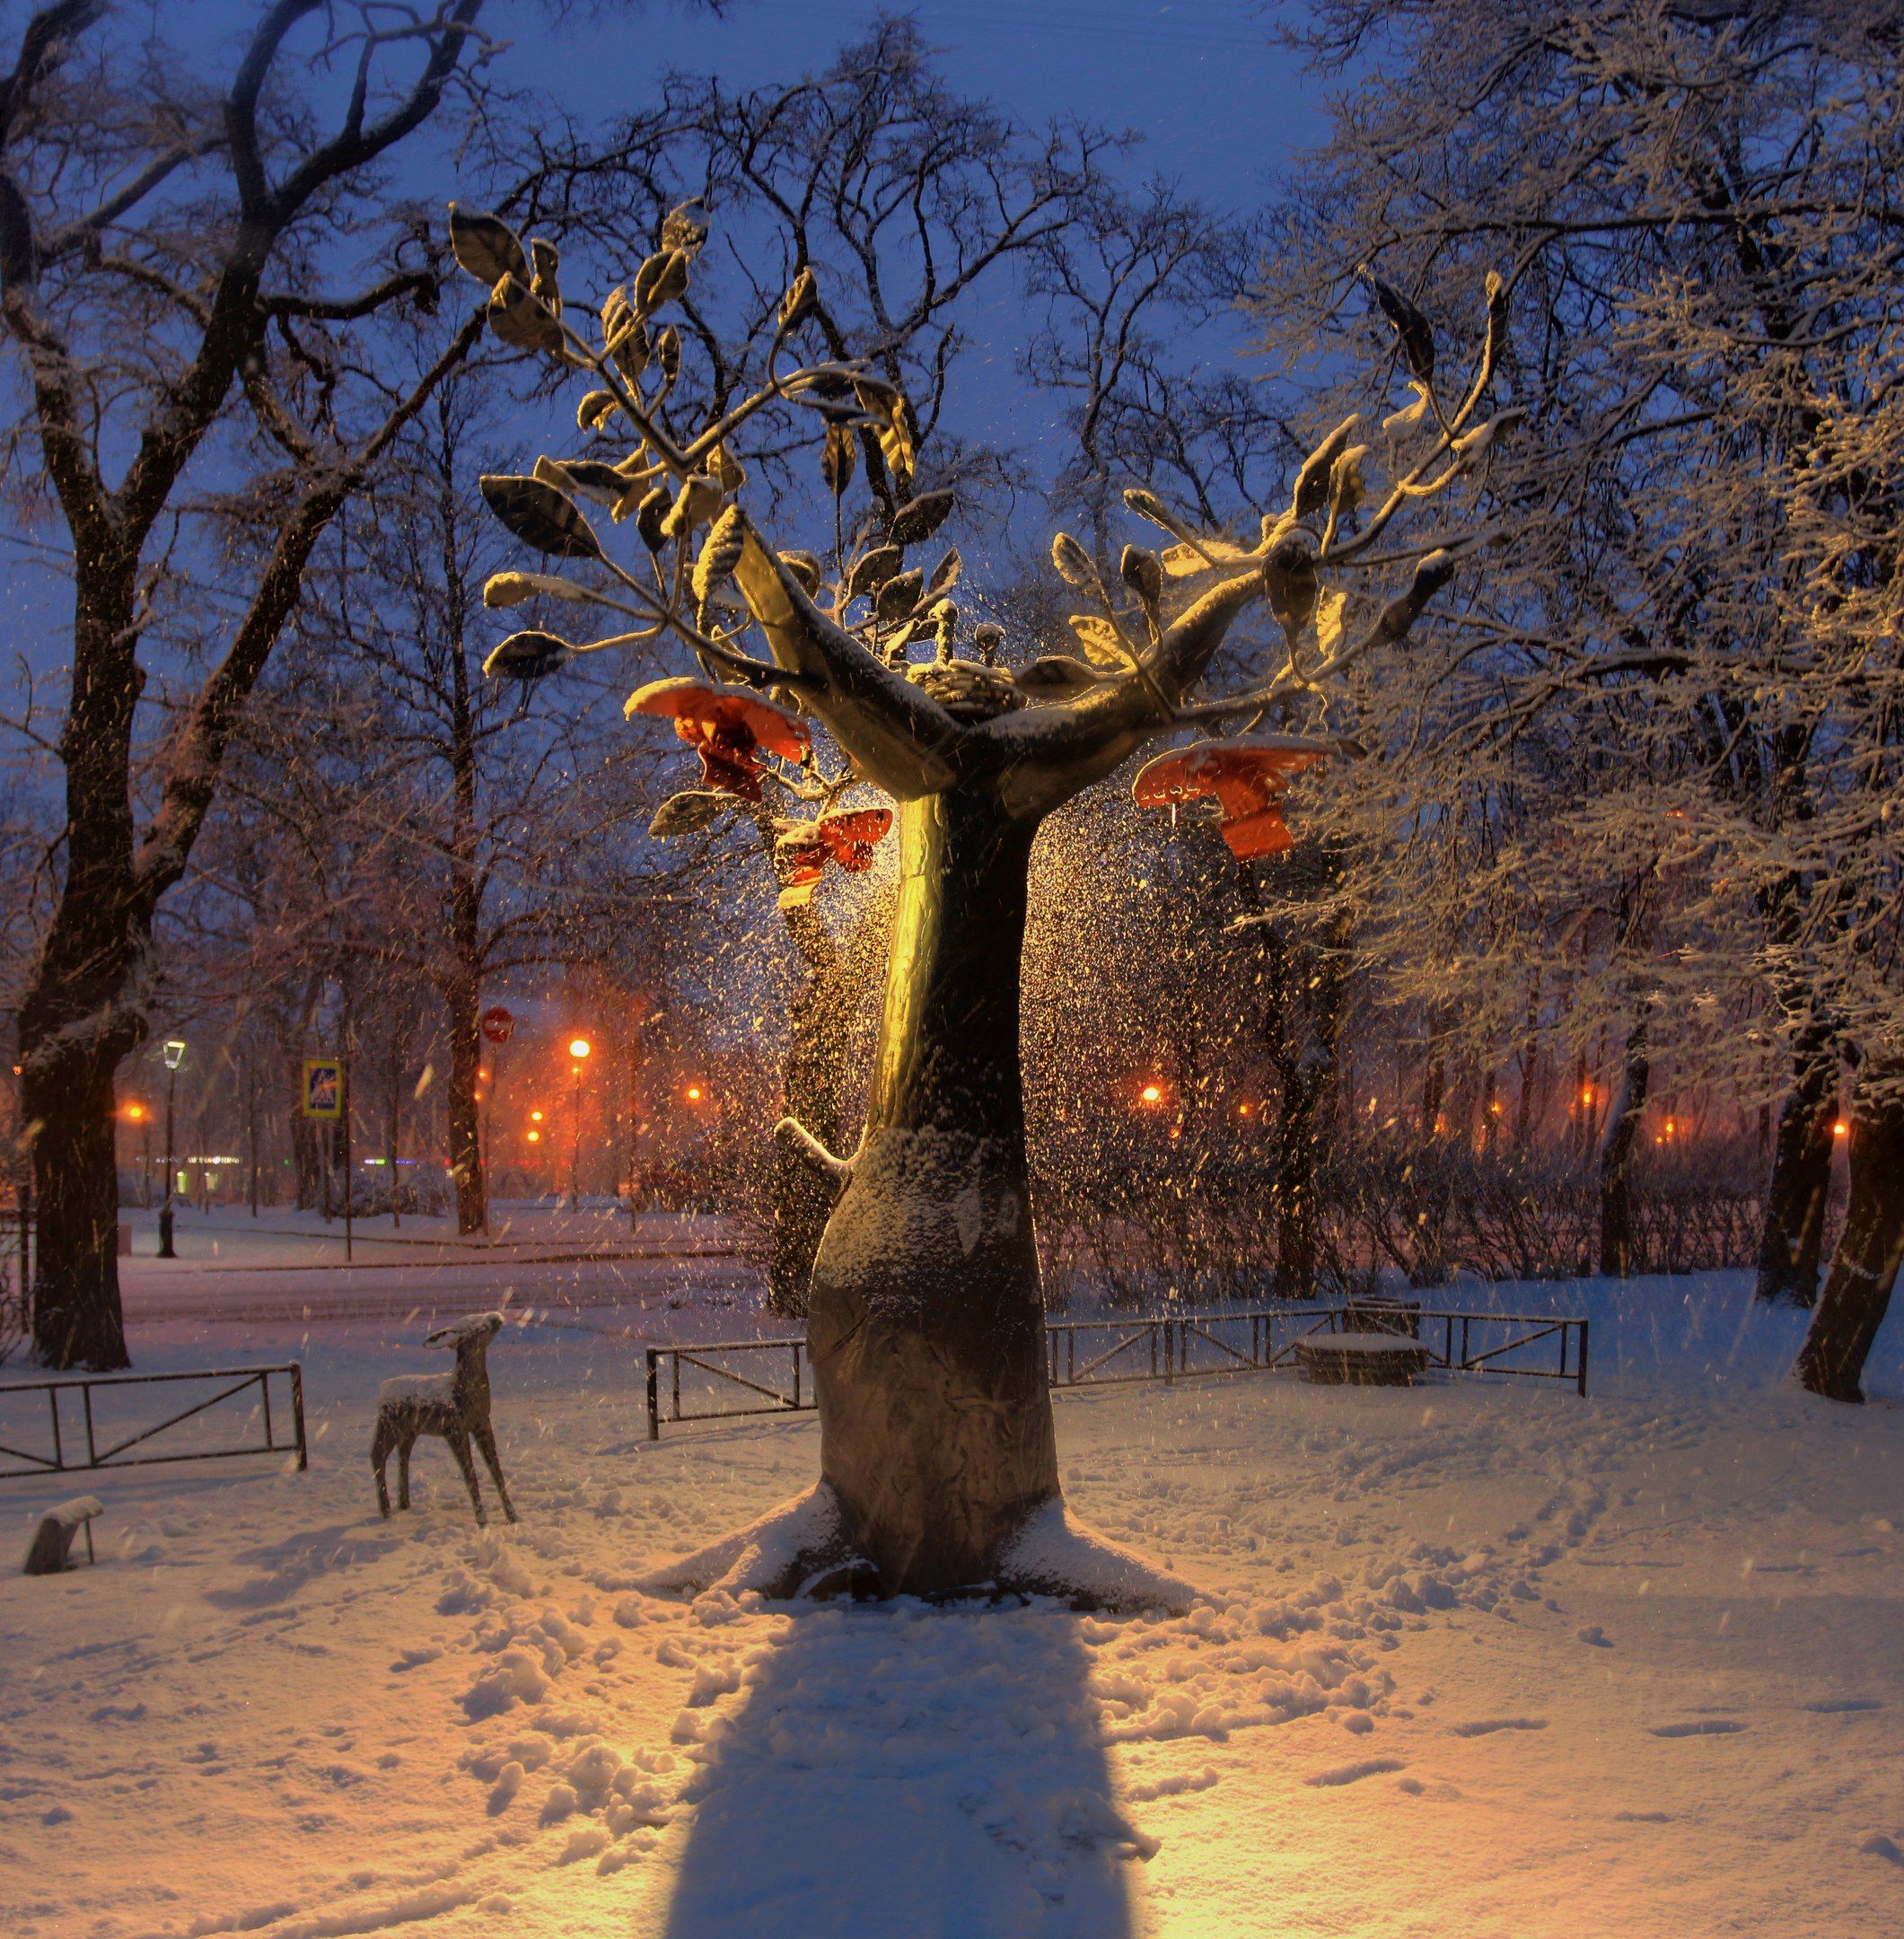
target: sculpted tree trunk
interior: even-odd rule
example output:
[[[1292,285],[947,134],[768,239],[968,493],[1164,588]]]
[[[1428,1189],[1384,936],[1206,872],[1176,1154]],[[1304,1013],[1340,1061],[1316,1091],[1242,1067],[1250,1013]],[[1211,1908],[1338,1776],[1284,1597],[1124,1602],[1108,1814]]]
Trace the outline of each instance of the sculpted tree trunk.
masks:
[[[936,1592],[987,1580],[1006,1541],[1059,1487],[1044,1359],[1043,1310],[1029,1196],[1020,1057],[1020,966],[1034,820],[1013,816],[984,785],[927,795],[901,808],[901,893],[864,1135],[815,1260],[808,1332],[822,1418],[821,1474],[844,1506],[861,1552],[891,1589]]]
[[[1867,1077],[1853,1107],[1849,1133],[1850,1195],[1845,1227],[1795,1367],[1797,1377],[1807,1390],[1828,1399],[1862,1402],[1862,1369],[1884,1320],[1904,1253],[1904,1076],[1891,1072],[1890,1086],[1881,1093]]]

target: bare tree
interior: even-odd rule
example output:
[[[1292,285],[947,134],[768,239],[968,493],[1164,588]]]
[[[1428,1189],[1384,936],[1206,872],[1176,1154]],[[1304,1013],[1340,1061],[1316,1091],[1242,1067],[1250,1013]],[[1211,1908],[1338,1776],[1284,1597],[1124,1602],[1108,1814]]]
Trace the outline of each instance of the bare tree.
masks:
[[[405,390],[376,378],[369,336],[390,307],[434,299],[434,271],[391,220],[374,165],[432,118],[474,52],[480,0],[452,0],[411,16],[295,0],[264,5],[223,95],[174,75],[169,60],[94,35],[106,12],[101,0],[62,0],[31,17],[0,92],[0,320],[31,391],[31,420],[48,485],[70,539],[75,604],[70,697],[57,741],[66,785],[64,871],[57,903],[19,1001],[20,1043],[38,1194],[37,1351],[54,1365],[126,1364],[114,1258],[113,1079],[118,1063],[144,1035],[154,910],[183,873],[214,795],[233,726],[296,602],[303,566],[329,521],[475,338],[473,323],[447,333],[437,358]],[[140,639],[172,582],[180,529],[204,466],[236,460],[276,503],[271,533],[213,667],[176,705],[150,786],[156,805],[138,832],[130,771],[145,669]],[[341,295],[311,291],[327,236],[389,253],[386,274]],[[320,136],[291,76],[299,59],[352,76],[339,126]],[[241,398],[267,445],[248,443],[231,413]]]

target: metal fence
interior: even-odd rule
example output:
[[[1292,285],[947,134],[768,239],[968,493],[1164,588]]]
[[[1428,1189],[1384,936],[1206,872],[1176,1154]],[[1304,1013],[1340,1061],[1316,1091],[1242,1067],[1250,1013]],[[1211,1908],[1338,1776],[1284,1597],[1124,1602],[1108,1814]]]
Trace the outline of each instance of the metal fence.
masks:
[[[309,1466],[301,1364],[290,1363],[265,1367],[101,1376],[64,1376],[44,1381],[0,1384],[0,1480],[42,1474],[295,1452],[299,1470]],[[216,1391],[155,1420],[128,1390],[155,1388],[179,1382],[221,1382]],[[247,1395],[253,1396],[235,1437],[220,1444],[217,1432]],[[195,1436],[182,1430],[191,1422],[199,1423],[196,1446],[177,1444]],[[273,1376],[285,1386],[274,1408]],[[161,1435],[172,1436],[164,1452],[152,1452]],[[216,1424],[208,1417],[221,1409]]]
[[[1221,1374],[1293,1370],[1299,1339],[1364,1329],[1374,1309],[1366,1302],[1135,1318],[1047,1321],[1047,1382],[1053,1391],[1152,1382],[1166,1384]],[[659,1440],[662,1426],[813,1410],[816,1404],[804,1339],[787,1338],[686,1346],[648,1346],[645,1350],[648,1439]],[[1430,1371],[1453,1374],[1499,1375],[1562,1382],[1586,1394],[1590,1322],[1580,1317],[1466,1312],[1403,1306],[1382,1315],[1384,1331],[1399,1322],[1426,1351]],[[786,1379],[777,1380],[758,1357],[785,1356]],[[749,1371],[725,1364],[739,1356]]]

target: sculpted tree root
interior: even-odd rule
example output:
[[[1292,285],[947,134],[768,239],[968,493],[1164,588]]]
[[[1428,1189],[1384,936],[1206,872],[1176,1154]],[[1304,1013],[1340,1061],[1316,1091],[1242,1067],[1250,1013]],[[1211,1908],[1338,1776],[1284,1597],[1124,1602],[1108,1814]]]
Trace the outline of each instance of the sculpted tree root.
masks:
[[[852,1548],[838,1496],[823,1480],[724,1539],[645,1576],[638,1586],[650,1594],[757,1593],[770,1601],[878,1598],[885,1592],[878,1569]],[[1022,1595],[1056,1598],[1082,1611],[1186,1613],[1198,1593],[1195,1586],[1074,1522],[1062,1501],[1055,1498],[1034,1510],[1003,1547],[993,1578],[930,1598],[941,1601]]]

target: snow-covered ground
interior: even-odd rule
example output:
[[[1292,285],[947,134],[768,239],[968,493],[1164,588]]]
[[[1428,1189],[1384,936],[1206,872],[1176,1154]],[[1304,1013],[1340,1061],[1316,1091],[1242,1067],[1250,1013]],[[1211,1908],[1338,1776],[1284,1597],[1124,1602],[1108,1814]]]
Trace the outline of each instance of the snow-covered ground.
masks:
[[[419,1447],[417,1510],[381,1523],[364,1458],[379,1379],[442,1363],[414,1347],[420,1318],[189,1317],[135,1324],[142,1368],[302,1357],[315,1440],[306,1475],[253,1461],[4,1486],[22,1545],[28,1511],[85,1487],[103,1496],[99,1567],[49,1579],[0,1575],[0,1930],[19,1939],[221,1933],[742,1939],[749,1935],[1306,1935],[1875,1939],[1904,1926],[1904,1356],[1890,1327],[1862,1410],[1809,1400],[1784,1382],[1797,1322],[1752,1308],[1741,1276],[1464,1293],[1593,1317],[1593,1390],[1470,1382],[1358,1391],[1257,1375],[1061,1397],[1057,1414],[1066,1487],[1076,1514],[1207,1588],[1188,1619],[1094,1619],[1057,1609],[679,1605],[636,1592],[638,1570],[750,1518],[812,1479],[818,1444],[812,1417],[644,1435],[637,1333],[754,1331],[747,1294],[674,1293],[622,1315],[563,1312],[522,1283],[510,1310],[542,1312],[491,1349],[500,1440],[522,1522],[478,1531],[440,1443]]]

